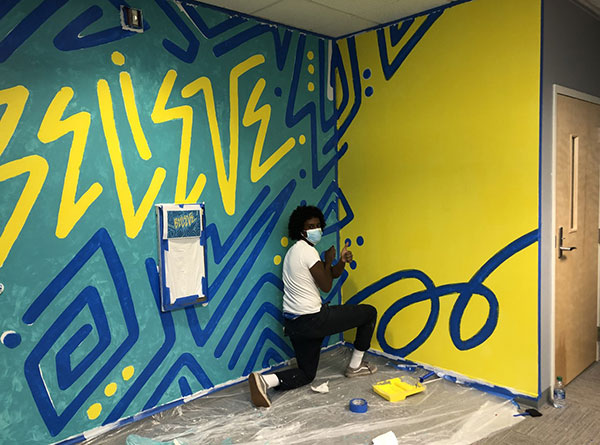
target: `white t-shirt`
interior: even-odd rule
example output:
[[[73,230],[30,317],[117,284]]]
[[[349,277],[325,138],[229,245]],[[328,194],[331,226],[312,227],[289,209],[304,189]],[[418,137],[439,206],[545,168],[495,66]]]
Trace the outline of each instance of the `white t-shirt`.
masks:
[[[321,308],[322,302],[319,289],[309,269],[317,263],[320,259],[318,251],[312,246],[305,241],[301,240],[295,243],[288,251],[283,262],[283,269],[282,278],[284,285],[283,310],[285,312],[298,315],[311,314],[319,312]]]

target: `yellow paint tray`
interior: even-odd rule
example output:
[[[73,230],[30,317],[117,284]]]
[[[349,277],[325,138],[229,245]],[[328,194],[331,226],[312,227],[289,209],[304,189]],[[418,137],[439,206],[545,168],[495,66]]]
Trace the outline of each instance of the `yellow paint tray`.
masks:
[[[418,382],[414,383],[414,384],[403,381],[399,378],[395,378],[380,382],[379,382],[373,386],[373,390],[379,395],[392,402],[400,401],[411,395],[421,392],[425,390],[425,386]]]

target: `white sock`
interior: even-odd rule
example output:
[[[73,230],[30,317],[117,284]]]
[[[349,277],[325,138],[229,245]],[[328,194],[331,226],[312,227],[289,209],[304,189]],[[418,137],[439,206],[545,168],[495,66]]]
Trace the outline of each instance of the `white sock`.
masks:
[[[267,388],[272,388],[277,386],[281,383],[280,382],[276,374],[264,374],[262,376],[267,386]]]
[[[364,355],[364,351],[361,351],[354,349],[349,365],[351,368],[355,369],[359,367],[362,361],[362,359]]]

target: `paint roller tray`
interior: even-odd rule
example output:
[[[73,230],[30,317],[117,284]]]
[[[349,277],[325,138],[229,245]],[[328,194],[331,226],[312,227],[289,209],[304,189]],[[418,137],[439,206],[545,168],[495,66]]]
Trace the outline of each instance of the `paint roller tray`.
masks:
[[[373,386],[373,390],[379,395],[389,401],[394,402],[400,401],[411,395],[421,392],[425,390],[425,386],[418,382],[412,383],[406,382],[398,378],[394,378],[385,381],[379,382]]]

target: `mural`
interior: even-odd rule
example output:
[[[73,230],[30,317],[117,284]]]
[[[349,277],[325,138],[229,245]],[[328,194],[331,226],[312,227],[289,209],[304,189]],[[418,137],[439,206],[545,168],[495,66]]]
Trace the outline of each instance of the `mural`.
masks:
[[[336,42],[226,14],[190,1],[142,0],[132,6],[143,9],[143,34],[120,29],[119,1],[103,0],[84,4],[70,0],[9,0],[0,5],[0,154],[0,282],[5,285],[0,331],[0,385],[8,390],[0,413],[0,440],[27,443],[79,442],[84,432],[109,424],[115,425],[183,403],[185,397],[240,378],[254,370],[279,365],[294,354],[281,329],[281,262],[288,246],[287,219],[294,207],[307,202],[321,207],[328,222],[323,245],[339,244],[340,237],[351,242],[356,260],[324,298],[328,301],[351,303],[366,301],[379,307],[376,348],[531,395],[537,394],[537,131],[539,71],[539,4],[477,0],[444,8],[387,27]],[[161,313],[154,204],[174,202],[206,204],[208,305]],[[332,345],[342,337],[326,339]]]
[[[349,144],[352,148],[339,164],[339,181],[356,216],[342,231],[341,237],[352,244],[356,260],[355,270],[343,288],[344,301],[351,303],[367,302],[377,307],[380,318],[376,333],[377,346],[384,352],[409,359],[521,395],[538,397],[538,203],[540,2],[477,0],[430,12],[338,43],[341,48],[355,48],[360,62],[352,71],[351,85],[362,94],[362,106],[346,135],[340,135],[340,147]],[[341,84],[337,91],[347,94]]]
[[[334,107],[331,69],[347,80],[346,66],[329,41],[222,13],[191,2],[144,0],[132,5],[143,10],[143,34],[121,30],[118,1],[102,0],[86,4],[65,0],[9,0],[0,6],[0,199],[0,281],[5,285],[1,326],[0,385],[8,389],[0,414],[0,442],[39,443],[83,440],[82,432],[182,403],[184,397],[245,376],[253,370],[280,364],[294,354],[281,330],[281,261],[288,245],[287,219],[294,207],[305,202],[322,207],[328,223],[325,243],[337,244],[338,232],[354,215],[337,183],[337,163],[347,150],[337,150],[337,117],[347,106]],[[166,313],[160,311],[154,204],[205,202],[209,304]],[[347,272],[325,298],[339,302]],[[330,345],[342,340],[338,335],[325,341]],[[338,219],[339,204],[346,215]],[[353,108],[346,124],[357,114]]]

